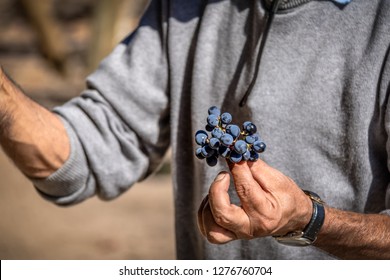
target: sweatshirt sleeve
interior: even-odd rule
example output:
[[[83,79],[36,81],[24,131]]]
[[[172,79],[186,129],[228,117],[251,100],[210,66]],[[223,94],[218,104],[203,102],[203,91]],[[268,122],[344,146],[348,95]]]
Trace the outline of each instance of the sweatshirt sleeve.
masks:
[[[42,196],[56,203],[64,205],[76,203],[96,194],[103,199],[112,199],[125,191],[133,184],[149,175],[158,167],[169,145],[169,116],[168,69],[165,48],[165,31],[167,22],[164,16],[164,1],[152,1],[137,30],[116,47],[110,55],[102,61],[99,67],[87,80],[87,88],[80,96],[53,110],[63,121],[71,143],[71,155],[62,167],[46,179],[32,181]]]

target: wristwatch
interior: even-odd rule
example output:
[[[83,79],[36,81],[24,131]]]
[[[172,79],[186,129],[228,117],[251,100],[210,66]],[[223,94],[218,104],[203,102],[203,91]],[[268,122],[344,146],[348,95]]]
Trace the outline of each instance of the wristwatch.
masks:
[[[310,191],[304,190],[304,193],[309,196],[312,201],[313,205],[313,212],[310,221],[303,231],[296,231],[290,232],[285,235],[281,236],[273,236],[279,243],[286,245],[295,246],[306,246],[310,245],[314,243],[317,237],[317,235],[321,228],[324,222],[325,216],[324,202],[321,199],[316,193]]]

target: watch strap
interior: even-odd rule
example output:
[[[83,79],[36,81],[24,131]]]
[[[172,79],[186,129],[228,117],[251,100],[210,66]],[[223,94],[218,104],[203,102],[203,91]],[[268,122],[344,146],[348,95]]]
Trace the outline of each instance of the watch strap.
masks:
[[[304,228],[302,237],[306,238],[313,242],[315,241],[320,230],[324,222],[325,218],[325,214],[324,203],[316,193],[310,191],[304,190],[305,194],[309,196],[311,198],[313,205],[313,211],[311,219],[308,225]]]
[[[314,243],[320,230],[324,222],[325,218],[325,214],[324,203],[319,196],[315,193],[310,191],[304,190],[304,193],[311,199],[313,206],[313,210],[311,218],[309,222],[303,230],[304,231],[296,231],[290,232],[285,235],[281,236],[273,236],[279,243],[286,245],[295,246],[308,246]]]

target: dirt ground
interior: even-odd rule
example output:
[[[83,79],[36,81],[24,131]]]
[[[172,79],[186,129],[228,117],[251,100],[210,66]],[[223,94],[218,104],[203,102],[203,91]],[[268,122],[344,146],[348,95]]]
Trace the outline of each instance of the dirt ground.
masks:
[[[105,202],[93,198],[78,205],[64,208],[56,206],[42,199],[37,193],[28,180],[24,178],[8,159],[1,152],[0,157],[0,176],[1,180],[0,189],[0,259],[175,259],[172,189],[169,175],[157,175],[143,182],[136,185],[125,194],[113,201]]]
[[[13,165],[0,150],[0,259],[175,259],[172,187],[169,174],[160,174],[136,185],[121,197],[109,202],[104,202],[94,198],[75,206],[63,208],[51,204],[40,197],[31,184]],[[90,14],[87,8],[92,7],[91,0],[76,1],[70,0],[52,1],[67,7],[67,18],[60,22],[72,48],[65,64],[65,71],[59,71],[39,49],[39,38],[29,22],[17,6],[12,6],[19,1],[0,0],[0,63],[25,91],[32,98],[48,108],[58,105],[77,95],[84,87],[84,79],[88,73],[87,56],[91,42]],[[146,0],[124,0],[133,5],[144,5]],[[75,8],[75,4],[84,3],[86,12],[79,7]],[[131,23],[135,23],[134,13],[130,13],[133,17],[125,19]],[[74,13],[79,12],[78,16],[72,16],[72,8]],[[128,24],[128,31],[135,27]]]

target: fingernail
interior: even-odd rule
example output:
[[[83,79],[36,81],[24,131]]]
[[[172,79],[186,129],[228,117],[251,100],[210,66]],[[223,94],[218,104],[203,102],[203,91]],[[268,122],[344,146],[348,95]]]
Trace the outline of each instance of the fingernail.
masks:
[[[214,180],[214,182],[220,181],[226,176],[226,172],[220,172],[216,177]]]

